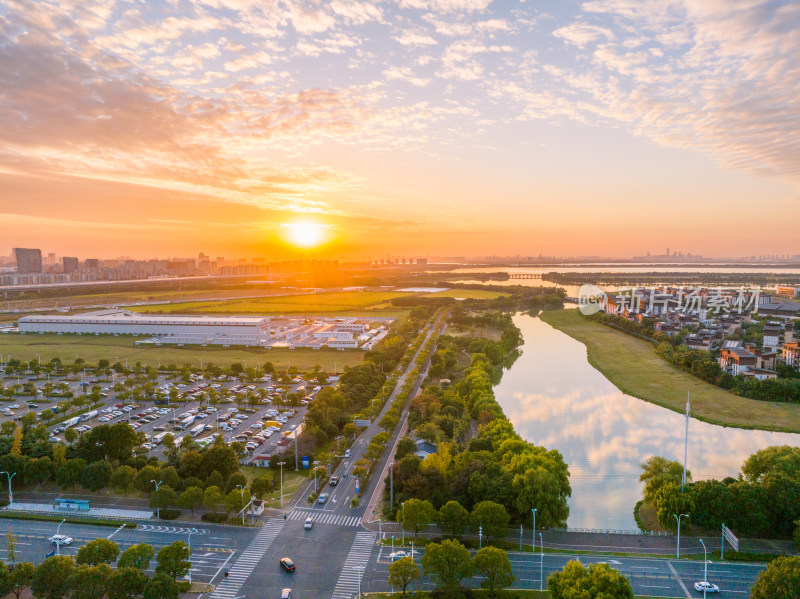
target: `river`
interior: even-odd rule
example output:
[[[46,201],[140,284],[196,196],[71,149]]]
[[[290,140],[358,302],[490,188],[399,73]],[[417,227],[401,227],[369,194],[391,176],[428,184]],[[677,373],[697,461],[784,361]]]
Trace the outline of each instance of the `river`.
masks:
[[[569,466],[572,493],[568,525],[573,528],[636,529],[633,510],[642,493],[640,464],[653,454],[684,462],[685,419],[682,415],[624,394],[588,363],[585,345],[536,318],[520,314],[513,319],[523,334],[522,354],[505,374],[495,390],[496,398],[519,434],[528,441],[561,452]],[[726,428],[690,419],[689,430],[688,467],[695,480],[736,476],[744,460],[755,451],[773,445],[800,445],[800,435]]]

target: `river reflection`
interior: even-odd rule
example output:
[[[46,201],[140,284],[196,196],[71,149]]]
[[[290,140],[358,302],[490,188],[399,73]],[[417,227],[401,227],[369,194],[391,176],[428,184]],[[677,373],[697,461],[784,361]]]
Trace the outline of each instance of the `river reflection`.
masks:
[[[519,314],[514,320],[524,336],[523,352],[495,389],[497,399],[519,434],[529,441],[561,452],[569,465],[571,486],[569,526],[579,528],[636,529],[632,508],[641,497],[640,463],[652,455],[661,455],[683,462],[685,421],[682,415],[624,394],[588,363],[584,345],[536,318]],[[695,480],[737,475],[743,461],[753,452],[771,445],[800,445],[800,435],[735,429],[711,425],[692,419],[690,423],[688,466]]]

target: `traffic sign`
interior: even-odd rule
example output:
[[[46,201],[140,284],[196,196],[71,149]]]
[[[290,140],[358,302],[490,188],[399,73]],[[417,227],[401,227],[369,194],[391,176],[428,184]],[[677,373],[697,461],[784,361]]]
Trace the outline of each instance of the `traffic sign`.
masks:
[[[46,558],[52,557],[55,556],[55,550],[52,550],[48,553],[46,553]]]

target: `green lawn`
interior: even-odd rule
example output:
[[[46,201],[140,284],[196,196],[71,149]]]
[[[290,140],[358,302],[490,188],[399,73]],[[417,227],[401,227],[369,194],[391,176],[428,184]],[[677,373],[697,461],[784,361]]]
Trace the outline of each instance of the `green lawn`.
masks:
[[[508,293],[487,290],[469,289],[450,289],[425,295],[436,297],[447,297],[471,299],[494,299],[501,297],[508,296]]]
[[[134,346],[135,337],[123,337],[84,335],[29,334],[0,334],[0,354],[5,362],[8,356],[23,360],[36,359],[39,354],[43,363],[57,356],[64,362],[72,362],[80,356],[90,363],[95,363],[104,357],[114,363],[118,358],[124,365],[126,358],[130,367],[138,361],[145,365],[156,365],[159,359],[162,365],[173,363],[177,365],[188,363],[199,366],[201,359],[205,365],[210,362],[225,366],[237,362],[249,361],[260,364],[270,360],[277,368],[286,368],[290,365],[306,371],[318,365],[327,371],[341,371],[344,366],[354,366],[363,362],[363,352],[358,350],[341,351],[330,349],[315,350],[308,348],[284,349],[202,347],[196,345],[181,347]]]
[[[232,314],[278,314],[339,313],[360,310],[362,313],[380,307],[396,297],[402,297],[410,294],[399,292],[367,291],[363,292],[343,292],[308,294],[254,298],[225,301],[203,301],[172,304],[162,304],[132,307],[132,310],[145,313],[157,313],[170,314],[174,313],[189,314],[219,313]]]
[[[691,395],[692,416],[710,423],[741,428],[794,432],[800,432],[800,405],[758,401],[741,397],[703,381],[677,368],[657,355],[651,344],[627,334],[584,318],[578,310],[569,309],[542,312],[542,320],[586,345],[589,362],[624,393],[682,413],[685,409],[687,390]]]

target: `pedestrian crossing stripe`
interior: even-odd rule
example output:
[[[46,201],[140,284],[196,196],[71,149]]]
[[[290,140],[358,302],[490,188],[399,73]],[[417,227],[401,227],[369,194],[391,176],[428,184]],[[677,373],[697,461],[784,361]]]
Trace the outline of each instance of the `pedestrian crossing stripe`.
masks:
[[[304,520],[308,517],[312,517],[315,524],[328,524],[351,527],[360,525],[361,518],[357,516],[346,516],[318,511],[312,512],[298,510],[294,510],[287,515],[287,520]]]
[[[375,545],[377,534],[373,532],[363,531],[357,533],[340,574],[332,595],[332,599],[351,599],[359,590],[360,582],[363,577],[365,569]]]

